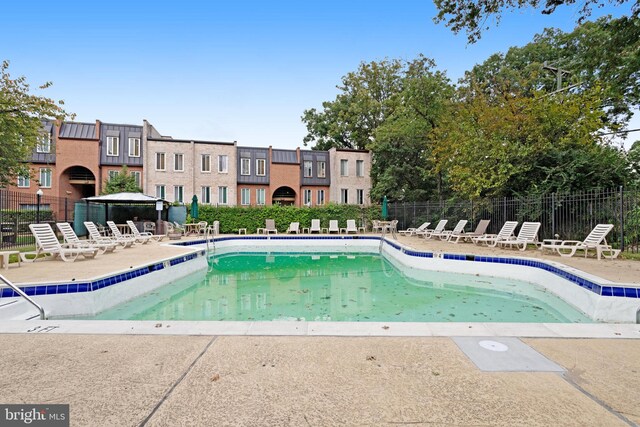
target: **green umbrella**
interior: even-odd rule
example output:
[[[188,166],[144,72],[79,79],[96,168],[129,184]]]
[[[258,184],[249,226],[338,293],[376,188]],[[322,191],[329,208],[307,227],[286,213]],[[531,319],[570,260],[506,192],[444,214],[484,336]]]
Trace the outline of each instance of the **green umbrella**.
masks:
[[[386,220],[388,217],[388,201],[386,195],[383,198],[382,204],[381,215],[383,220]]]
[[[193,219],[197,219],[199,214],[198,211],[198,199],[196,195],[194,195],[192,199],[191,208],[191,216]]]

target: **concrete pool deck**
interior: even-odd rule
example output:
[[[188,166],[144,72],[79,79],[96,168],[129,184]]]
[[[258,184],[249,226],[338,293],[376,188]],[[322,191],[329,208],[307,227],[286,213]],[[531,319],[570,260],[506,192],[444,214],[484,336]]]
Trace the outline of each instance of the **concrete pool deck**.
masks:
[[[237,335],[221,335],[203,322],[138,322],[131,332],[133,322],[117,322],[66,321],[69,334],[58,328],[48,328],[56,321],[5,322],[0,340],[0,403],[70,403],[71,425],[93,426],[256,425],[326,426],[335,425],[604,425],[640,425],[640,325],[559,325],[555,325],[481,324],[433,324],[425,326],[421,336],[396,336],[413,334],[399,325],[361,324],[360,329],[390,336],[352,337],[326,326],[321,336],[265,336],[294,334],[299,322],[257,322],[237,331]],[[90,278],[190,251],[186,248],[164,246],[155,243],[72,263],[44,261],[1,272],[16,282]],[[561,367],[565,372],[485,372],[455,343],[454,336],[477,336],[499,341],[501,336],[515,337]],[[445,251],[450,253],[505,254],[551,259],[616,282],[639,283],[640,262],[569,258],[541,254],[537,251],[518,252],[401,237],[399,241],[420,250]],[[306,335],[313,335],[313,328],[323,328],[322,322],[306,322]],[[548,329],[547,335],[538,335],[538,328]]]

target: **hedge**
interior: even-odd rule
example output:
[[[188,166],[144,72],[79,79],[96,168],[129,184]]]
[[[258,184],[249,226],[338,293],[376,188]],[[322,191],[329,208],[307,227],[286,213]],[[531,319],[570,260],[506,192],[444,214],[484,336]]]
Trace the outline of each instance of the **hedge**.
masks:
[[[265,227],[265,219],[273,219],[279,232],[286,232],[291,222],[300,222],[300,229],[310,227],[312,219],[320,219],[322,227],[328,227],[329,220],[338,220],[340,227],[346,227],[346,220],[355,219],[357,226],[365,225],[370,228],[371,220],[381,219],[381,208],[378,206],[362,207],[358,205],[336,204],[329,204],[321,207],[299,207],[278,205],[259,207],[219,207],[208,205],[199,205],[198,219],[196,221],[188,215],[187,222],[206,221],[211,225],[216,220],[220,222],[220,232],[226,234],[237,233],[239,228],[246,228],[248,233],[253,233],[259,228]],[[187,211],[190,213],[190,205]]]

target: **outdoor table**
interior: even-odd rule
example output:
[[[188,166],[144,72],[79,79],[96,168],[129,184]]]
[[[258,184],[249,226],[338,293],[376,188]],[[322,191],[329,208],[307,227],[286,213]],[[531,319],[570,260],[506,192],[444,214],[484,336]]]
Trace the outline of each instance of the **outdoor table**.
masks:
[[[185,235],[196,234],[199,232],[200,226],[198,223],[194,223],[190,224],[184,224],[184,233]]]
[[[0,266],[6,270],[9,266],[10,256],[13,255],[18,255],[18,266],[20,266],[20,260],[19,251],[4,251],[0,252]]]

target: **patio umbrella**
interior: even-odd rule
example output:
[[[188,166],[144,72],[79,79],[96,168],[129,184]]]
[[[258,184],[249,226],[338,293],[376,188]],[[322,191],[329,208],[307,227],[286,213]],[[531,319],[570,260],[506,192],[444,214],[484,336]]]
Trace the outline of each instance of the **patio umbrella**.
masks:
[[[191,216],[193,219],[197,219],[199,214],[198,209],[198,199],[196,195],[194,195],[192,199],[191,208]]]
[[[388,216],[388,201],[386,195],[383,198],[382,204],[381,215],[383,220],[386,220]]]

